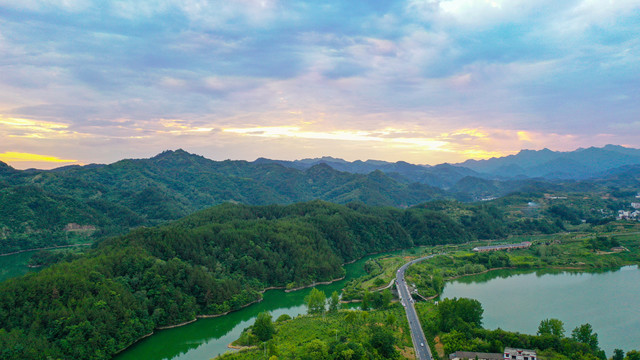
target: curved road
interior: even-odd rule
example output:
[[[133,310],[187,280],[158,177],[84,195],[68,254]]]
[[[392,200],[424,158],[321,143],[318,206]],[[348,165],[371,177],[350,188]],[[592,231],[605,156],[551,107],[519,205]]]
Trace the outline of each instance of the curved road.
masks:
[[[432,355],[424,334],[415,309],[414,306],[414,302],[410,294],[408,287],[404,278],[406,269],[411,265],[415,263],[429,259],[440,254],[435,254],[414,260],[405,264],[397,271],[396,280],[396,284],[402,305],[405,307],[406,315],[408,320],[412,338],[417,360],[432,360]]]

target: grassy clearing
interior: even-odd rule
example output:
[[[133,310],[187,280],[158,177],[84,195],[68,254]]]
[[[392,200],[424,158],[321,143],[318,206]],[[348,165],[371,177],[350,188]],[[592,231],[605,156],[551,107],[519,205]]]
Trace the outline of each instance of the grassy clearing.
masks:
[[[259,344],[254,348],[249,348],[233,353],[227,353],[215,359],[235,360],[256,359],[365,359],[398,359],[412,347],[408,326],[403,308],[398,305],[393,305],[386,310],[368,311],[342,310],[337,312],[318,315],[303,315],[290,320],[274,322],[276,332],[272,339]]]

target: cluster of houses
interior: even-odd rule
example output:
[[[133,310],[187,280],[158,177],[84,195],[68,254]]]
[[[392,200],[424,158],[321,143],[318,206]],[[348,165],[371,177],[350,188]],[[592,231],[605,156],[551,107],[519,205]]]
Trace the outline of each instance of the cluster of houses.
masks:
[[[475,252],[482,252],[497,251],[504,250],[521,249],[528,248],[533,244],[530,242],[526,241],[518,244],[504,244],[500,245],[482,246],[476,247],[472,249]]]
[[[633,211],[621,210],[618,211],[617,220],[633,220],[640,221],[640,203],[636,202],[632,202],[631,205],[632,208],[636,210]]]
[[[504,349],[504,353],[486,353],[474,352],[458,351],[449,355],[449,360],[519,360],[537,360],[537,355],[535,351],[526,349],[517,349],[508,347]]]
[[[631,211],[619,210],[616,219],[619,220],[633,220],[640,221],[640,212],[639,210]]]

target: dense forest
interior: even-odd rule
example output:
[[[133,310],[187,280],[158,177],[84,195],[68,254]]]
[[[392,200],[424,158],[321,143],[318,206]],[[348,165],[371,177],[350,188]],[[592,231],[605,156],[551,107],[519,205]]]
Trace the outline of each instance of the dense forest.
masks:
[[[343,204],[358,202],[373,206],[390,206],[402,208],[438,199],[454,199],[467,202],[504,196],[516,193],[530,194],[529,199],[543,198],[544,194],[559,194],[561,198],[569,196],[569,208],[582,208],[573,215],[561,208],[556,209],[557,216],[569,216],[574,223],[584,219],[599,221],[620,209],[627,209],[640,188],[640,167],[630,166],[610,171],[603,178],[578,181],[566,180],[486,178],[470,170],[446,164],[430,167],[399,163],[359,168],[341,167],[335,162],[327,162],[341,169],[352,169],[353,173],[339,171],[321,161],[301,168],[287,167],[278,162],[262,160],[253,162],[241,161],[214,161],[180,150],[164,152],[152,158],[122,160],[109,165],[70,166],[52,170],[16,170],[0,162],[0,253],[67,244],[92,242],[111,236],[124,234],[135,227],[160,225],[214,205],[229,202],[254,205],[287,204],[318,199]],[[584,194],[591,196],[593,200],[585,201]],[[605,209],[611,213],[603,214],[599,209]],[[366,169],[373,170],[367,173],[357,173]]]
[[[318,201],[288,205],[257,206],[222,204],[163,226],[137,229],[125,236],[107,239],[83,256],[61,262],[39,272],[0,283],[0,357],[8,359],[59,357],[66,358],[101,359],[108,358],[155,328],[191,320],[197,315],[224,313],[260,299],[260,290],[271,286],[294,287],[344,276],[342,264],[371,253],[419,245],[466,242],[470,240],[522,232],[521,220],[505,217],[500,210],[489,205],[467,205],[455,202],[435,202],[405,210],[389,207],[370,207],[357,202],[347,206]],[[539,220],[537,229],[529,223],[527,231],[560,231],[552,220]]]
[[[414,183],[376,171],[369,174],[353,174],[337,171],[325,164],[320,164],[303,171],[289,168],[273,163],[251,163],[244,161],[213,161],[181,150],[164,152],[150,159],[124,160],[108,165],[72,166],[48,171],[34,170],[17,171],[1,162],[0,170],[0,254],[25,249],[66,244],[75,241],[68,236],[84,238],[76,240],[87,242],[113,235],[122,234],[137,226],[151,226],[177,219],[213,205],[228,202],[261,205],[278,203],[285,204],[318,199],[339,203],[358,201],[369,205],[405,207],[443,196],[443,190],[424,184]],[[66,230],[74,223],[96,229],[82,233]]]

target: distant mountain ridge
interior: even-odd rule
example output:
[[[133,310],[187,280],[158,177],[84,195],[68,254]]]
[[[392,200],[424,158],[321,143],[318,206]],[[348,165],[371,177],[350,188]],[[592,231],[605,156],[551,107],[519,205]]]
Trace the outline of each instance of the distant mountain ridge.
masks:
[[[303,170],[319,164],[325,164],[337,170],[357,174],[368,174],[377,170],[389,175],[398,174],[408,182],[416,182],[446,189],[452,186],[461,179],[467,176],[482,176],[482,175],[470,169],[445,163],[433,166],[411,164],[404,161],[399,161],[394,163],[378,160],[368,160],[364,161],[358,160],[351,162],[341,159],[330,157],[316,158],[290,161],[284,160],[276,160],[260,158],[253,163],[262,164],[276,163],[286,167]]]
[[[580,180],[600,176],[613,169],[624,166],[640,164],[640,149],[629,148],[618,145],[607,145],[601,148],[594,147],[584,148],[566,152],[550,150],[546,148],[541,150],[522,150],[517,154],[483,160],[467,160],[461,163],[452,164],[446,163],[432,166],[411,164],[404,161],[392,162],[377,160],[355,161],[351,162],[338,158],[331,157],[311,158],[290,161],[259,158],[253,162],[258,164],[275,163],[291,168],[303,170],[318,164],[326,164],[337,170],[352,173],[366,174],[379,170],[387,174],[397,173],[411,182],[417,182],[446,189],[450,188],[462,179],[469,176],[487,179],[520,179],[525,178],[568,179]]]
[[[538,177],[549,179],[586,179],[599,176],[613,169],[629,165],[640,164],[640,149],[629,148],[617,145],[607,145],[601,148],[594,147],[582,148],[568,152],[553,151],[548,149],[537,150],[522,150],[518,154],[484,160],[470,160],[454,165],[467,168],[482,174],[504,178],[527,177],[533,178]]]

